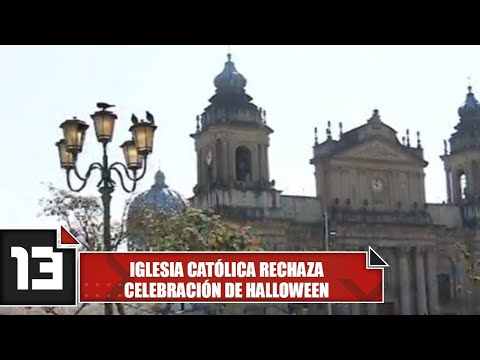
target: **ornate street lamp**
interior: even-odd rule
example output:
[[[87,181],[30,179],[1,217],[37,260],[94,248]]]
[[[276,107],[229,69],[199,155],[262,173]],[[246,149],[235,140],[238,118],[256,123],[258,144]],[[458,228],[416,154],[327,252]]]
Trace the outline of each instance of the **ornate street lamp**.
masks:
[[[130,129],[132,136],[132,140],[126,141],[122,146],[126,165],[120,162],[110,164],[107,152],[107,145],[112,141],[117,115],[110,110],[115,106],[104,103],[98,103],[97,107],[101,109],[90,116],[93,120],[97,139],[103,146],[103,155],[102,162],[95,162],[89,166],[85,176],[81,176],[76,166],[78,155],[82,152],[88,125],[75,117],[71,120],[67,120],[61,124],[64,138],[56,143],[58,149],[61,168],[66,170],[67,183],[71,191],[80,192],[85,188],[94,170],[100,170],[101,180],[97,186],[102,196],[104,211],[104,221],[103,246],[105,251],[112,251],[110,225],[110,213],[111,195],[114,191],[116,183],[111,179],[114,171],[119,177],[121,186],[126,192],[131,193],[135,191],[137,184],[146,174],[148,155],[152,153],[155,128],[153,114],[146,112],[146,121],[139,121],[136,116],[132,115],[132,121],[133,125]],[[74,188],[71,183],[72,172],[82,183],[79,188]],[[125,176],[133,183],[130,189],[125,184]],[[111,313],[111,307],[106,307],[106,313]],[[137,174],[140,169],[142,174]]]
[[[56,145],[58,148],[59,152],[59,156],[61,168],[64,169],[68,170],[73,169],[75,164],[74,157],[72,154],[67,151],[67,146],[65,140],[61,140],[56,143]]]
[[[93,119],[94,123],[97,140],[101,143],[105,144],[111,142],[113,135],[115,123],[117,116],[111,111],[107,110],[110,106],[104,107],[99,111],[95,112],[91,117]],[[98,104],[100,108],[100,105],[108,105],[106,104]]]
[[[86,132],[89,127],[86,123],[74,117],[72,120],[67,120],[59,126],[63,129],[64,136],[64,140],[67,152],[71,153],[74,157],[82,152],[85,138]]]
[[[136,146],[135,142],[132,140],[128,141],[126,141],[121,147],[123,150],[124,155],[126,164],[128,169],[135,171],[141,169],[143,165],[143,163],[145,156],[139,154],[138,148]]]

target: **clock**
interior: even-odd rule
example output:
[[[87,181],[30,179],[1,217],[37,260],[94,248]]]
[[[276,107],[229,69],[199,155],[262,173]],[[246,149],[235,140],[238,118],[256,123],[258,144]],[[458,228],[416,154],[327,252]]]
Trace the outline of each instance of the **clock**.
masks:
[[[381,179],[375,178],[377,179],[373,179],[371,183],[372,189],[375,192],[379,192],[383,191],[385,186],[384,185],[383,181]]]

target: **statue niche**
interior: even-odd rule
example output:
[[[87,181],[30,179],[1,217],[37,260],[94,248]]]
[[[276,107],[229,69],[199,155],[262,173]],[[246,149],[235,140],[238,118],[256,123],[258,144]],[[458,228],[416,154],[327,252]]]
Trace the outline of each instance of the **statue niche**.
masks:
[[[250,150],[246,146],[242,146],[236,149],[236,181],[248,182],[252,181],[252,155]]]

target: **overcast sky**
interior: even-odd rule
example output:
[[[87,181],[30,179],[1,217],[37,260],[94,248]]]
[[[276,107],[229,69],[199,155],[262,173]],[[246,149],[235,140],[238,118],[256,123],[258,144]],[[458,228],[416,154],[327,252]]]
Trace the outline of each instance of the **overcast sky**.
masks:
[[[2,167],[0,179],[0,228],[56,228],[56,221],[37,216],[40,210],[38,200],[47,194],[45,182],[66,188],[64,172],[60,169],[55,143],[62,135],[58,125],[66,119],[76,116],[92,125],[89,115],[94,112],[96,102],[103,101],[115,104],[119,119],[110,153],[113,160],[123,159],[119,146],[129,138],[130,115],[148,110],[156,116],[158,125],[154,152],[150,159],[149,172],[139,186],[140,192],[152,186],[155,171],[161,167],[171,187],[190,198],[196,180],[196,164],[193,140],[189,136],[195,129],[195,116],[201,113],[214,91],[213,79],[224,67],[228,46],[98,46],[0,46],[0,116],[2,127],[0,162]],[[343,122],[345,131],[365,123],[375,108],[379,109],[383,121],[397,130],[400,138],[408,128],[412,134],[420,130],[426,159],[430,163],[426,170],[427,201],[435,202],[445,201],[445,177],[440,156],[443,152],[443,139],[449,138],[458,120],[457,108],[464,103],[470,76],[474,91],[480,92],[480,46],[240,46],[232,45],[232,52],[237,68],[248,80],[247,91],[254,99],[254,103],[268,111],[268,123],[275,131],[271,138],[270,157],[270,172],[278,187],[288,194],[315,195],[314,168],[309,164],[314,138],[313,128],[318,125],[323,142],[327,121],[334,123],[334,135],[338,135],[338,122]],[[79,159],[79,167],[84,170],[91,162],[100,160],[101,146],[96,142],[93,126],[89,130],[84,152]],[[114,194],[113,211],[118,218],[127,195],[118,188]],[[98,173],[84,193],[97,194],[95,187],[99,180]]]

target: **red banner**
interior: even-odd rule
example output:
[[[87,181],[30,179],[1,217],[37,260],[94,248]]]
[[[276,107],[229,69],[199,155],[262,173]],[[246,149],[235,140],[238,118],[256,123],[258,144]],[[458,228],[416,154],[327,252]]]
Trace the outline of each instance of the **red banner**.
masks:
[[[168,253],[164,252],[130,253],[80,252],[80,302],[114,302],[213,303],[217,302],[222,303],[314,303],[383,302],[383,292],[384,267],[388,265],[370,248],[368,252],[298,252],[290,253],[272,252],[217,252],[213,253],[201,252]]]

